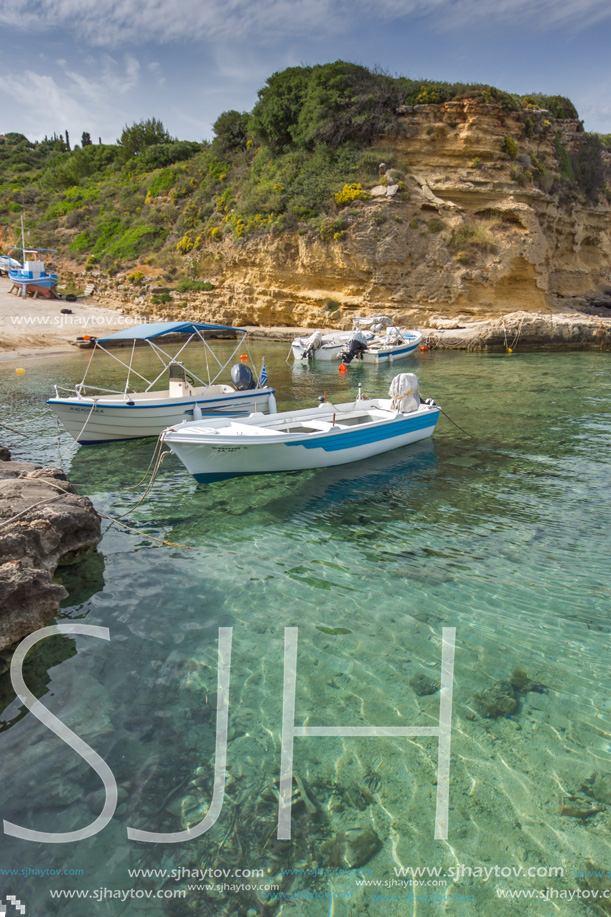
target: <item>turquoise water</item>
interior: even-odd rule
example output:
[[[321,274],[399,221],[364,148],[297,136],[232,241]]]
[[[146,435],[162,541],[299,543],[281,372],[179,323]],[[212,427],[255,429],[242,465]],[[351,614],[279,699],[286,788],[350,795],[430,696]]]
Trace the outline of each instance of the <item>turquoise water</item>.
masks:
[[[611,877],[580,874],[608,869],[611,858],[611,682],[609,565],[611,388],[608,355],[598,353],[505,355],[428,353],[399,368],[418,371],[423,396],[433,396],[462,431],[443,416],[431,441],[345,468],[230,480],[199,487],[173,457],[166,459],[149,498],[125,520],[132,528],[108,527],[98,555],[57,575],[70,591],[59,619],[109,627],[110,643],[83,636],[53,638],[32,652],[25,679],[46,705],[107,761],[121,789],[113,822],[92,838],[72,844],[38,844],[3,836],[0,869],[83,870],[75,875],[0,876],[5,892],[19,896],[33,914],[90,915],[338,915],[593,914],[593,896],[611,888]],[[104,804],[99,777],[33,717],[11,694],[6,675],[0,737],[2,818],[40,831],[72,831],[91,822]],[[282,718],[284,629],[299,628],[295,722],[315,726],[437,726],[439,717],[442,627],[456,627],[448,840],[434,840],[438,741],[434,738],[296,738],[294,766],[309,804],[295,785],[291,841],[276,840]],[[53,382],[79,382],[87,354],[27,361],[25,377],[2,363],[3,423],[30,423],[28,439],[9,433],[3,437],[17,458],[59,464],[56,425],[41,403]],[[139,498],[134,486],[147,468],[154,444],[145,441],[75,449],[64,434],[58,448],[73,480],[105,515],[121,515]],[[285,363],[286,345],[254,342],[255,361],[264,355],[279,404],[310,405],[324,390],[333,400],[351,400],[359,381],[371,397],[385,394],[395,369],[351,366],[345,380],[332,368]],[[215,825],[200,838],[174,845],[129,841],[126,828],[175,833],[200,822],[211,804],[214,769],[218,631],[233,627],[225,802]],[[514,708],[508,716],[488,716],[492,687],[513,678],[515,685],[498,689]],[[197,881],[193,870],[226,869],[226,876]],[[51,897],[57,890],[89,892],[89,899]],[[416,886],[400,869],[425,870]],[[136,869],[165,870],[167,875],[129,876]],[[509,892],[535,893],[537,899],[502,898]],[[236,876],[239,870],[264,870],[259,878]],[[107,365],[97,378],[107,380],[116,372]],[[232,887],[204,891],[206,881]]]

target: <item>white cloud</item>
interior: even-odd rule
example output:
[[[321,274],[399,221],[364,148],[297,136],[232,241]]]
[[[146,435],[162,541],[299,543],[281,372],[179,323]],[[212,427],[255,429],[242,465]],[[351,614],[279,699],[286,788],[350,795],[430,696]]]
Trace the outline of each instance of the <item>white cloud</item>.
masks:
[[[40,0],[0,0],[0,23],[16,29],[36,31],[55,27],[77,33],[91,44],[109,47],[128,42],[219,39],[232,43],[254,38],[260,43],[275,42],[280,38],[329,36],[366,27],[370,22],[380,23],[414,17],[428,22],[434,28],[507,24],[513,28],[545,30],[556,28],[583,29],[611,18],[611,4],[606,0],[483,0],[376,0],[286,0],[143,0]]]
[[[119,61],[104,53],[89,65],[90,74],[74,69],[64,60],[57,60],[57,69],[52,72],[36,72],[31,69],[17,70],[13,68],[5,73],[0,72],[0,108],[7,112],[7,106],[2,103],[2,96],[6,96],[20,113],[21,131],[33,139],[68,129],[73,142],[79,142],[83,130],[103,134],[106,142],[114,142],[121,117],[121,99],[127,100],[140,84],[140,63],[133,55],[127,54]]]

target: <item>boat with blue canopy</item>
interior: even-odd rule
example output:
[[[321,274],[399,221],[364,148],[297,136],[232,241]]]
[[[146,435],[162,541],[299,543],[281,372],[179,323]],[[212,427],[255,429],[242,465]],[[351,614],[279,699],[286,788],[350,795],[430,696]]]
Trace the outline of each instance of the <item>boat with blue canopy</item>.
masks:
[[[230,373],[231,383],[220,381],[220,377],[243,346],[248,333],[245,329],[208,323],[179,321],[175,322],[155,322],[130,327],[96,340],[82,380],[73,389],[55,385],[55,396],[46,401],[73,438],[79,443],[85,445],[121,440],[157,436],[167,427],[185,420],[221,417],[245,417],[255,412],[268,413],[276,411],[274,389],[268,386],[264,361],[259,375],[242,360],[232,367]],[[93,359],[98,351],[102,351],[126,369],[125,385],[121,390],[102,388],[87,381]],[[134,367],[134,358],[140,341],[148,344],[162,364],[160,372],[151,380]],[[200,342],[206,353],[207,379],[200,378],[184,361],[185,350],[192,341]],[[206,338],[206,333],[236,337],[237,343],[226,362],[220,361]],[[170,343],[179,340],[179,350],[173,355],[159,343],[165,336]],[[131,353],[124,361],[112,351],[114,347],[126,343]]]

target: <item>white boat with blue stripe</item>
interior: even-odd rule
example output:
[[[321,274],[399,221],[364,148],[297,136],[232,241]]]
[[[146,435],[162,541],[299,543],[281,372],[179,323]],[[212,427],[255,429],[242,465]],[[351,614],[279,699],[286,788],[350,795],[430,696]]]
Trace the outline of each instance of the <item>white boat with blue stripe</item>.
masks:
[[[359,394],[355,402],[334,405],[326,401],[313,408],[285,412],[267,416],[256,413],[247,418],[236,420],[230,418],[187,422],[171,427],[162,434],[162,439],[178,457],[198,482],[207,482],[240,475],[293,471],[326,467],[355,462],[417,442],[432,435],[441,409],[430,399],[424,403],[420,399],[417,376],[407,373],[395,377],[391,386],[389,399],[366,399]]]
[[[292,341],[291,348],[295,360],[306,360],[342,361],[347,365],[354,359],[367,363],[378,363],[393,362],[404,359],[413,354],[422,342],[423,336],[418,330],[396,327],[388,316],[379,315],[370,317],[353,317],[353,331],[315,332],[308,337],[297,337]]]
[[[242,347],[247,334],[245,329],[199,322],[157,322],[127,328],[112,335],[96,340],[83,380],[71,390],[55,386],[55,396],[46,401],[73,438],[83,446],[112,441],[157,436],[169,426],[183,421],[211,417],[246,417],[254,412],[268,413],[276,411],[274,389],[269,387],[264,362],[258,379],[244,362],[234,365],[231,371],[232,384],[219,382],[219,377]],[[124,390],[104,389],[87,383],[87,376],[93,359],[97,350],[103,351],[127,369]],[[200,340],[219,370],[205,382],[192,369],[188,369],[181,358],[187,345],[195,339]],[[133,367],[136,345],[144,340],[151,346],[163,367],[154,379],[148,379]],[[228,360],[221,364],[205,337],[206,332],[237,335],[237,343]],[[188,336],[173,356],[159,345],[158,339],[167,335]],[[123,361],[107,347],[131,342],[130,362]],[[165,388],[158,388],[165,377]]]

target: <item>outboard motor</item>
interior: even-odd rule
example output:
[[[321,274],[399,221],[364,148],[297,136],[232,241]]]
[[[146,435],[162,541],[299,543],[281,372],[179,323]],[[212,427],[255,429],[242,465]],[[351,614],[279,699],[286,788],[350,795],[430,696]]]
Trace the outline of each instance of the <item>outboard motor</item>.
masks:
[[[362,354],[367,350],[367,340],[363,332],[357,331],[352,335],[347,344],[346,348],[341,355],[341,359],[344,364],[349,364],[355,358],[362,358]]]
[[[303,343],[304,350],[301,359],[307,359],[313,356],[316,350],[320,349],[322,345],[322,334],[319,332],[314,332],[311,336],[306,339]]]
[[[412,373],[402,373],[394,377],[389,388],[389,395],[391,399],[391,409],[399,411],[403,413],[410,413],[418,410],[421,402],[418,380],[417,376]]]
[[[252,372],[249,367],[241,363],[233,366],[231,370],[231,380],[234,386],[237,391],[244,391],[254,389],[256,386],[255,380]]]

